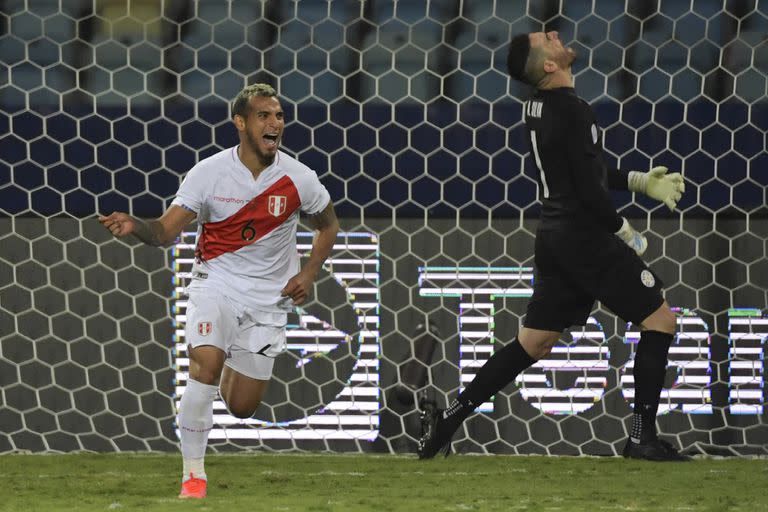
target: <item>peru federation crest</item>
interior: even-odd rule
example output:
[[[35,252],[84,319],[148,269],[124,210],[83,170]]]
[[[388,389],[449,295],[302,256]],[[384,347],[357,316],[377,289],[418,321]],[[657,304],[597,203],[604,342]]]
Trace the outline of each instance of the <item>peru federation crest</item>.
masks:
[[[285,213],[287,206],[287,197],[280,195],[270,195],[268,198],[268,209],[269,213],[275,217],[278,217]]]
[[[206,336],[212,332],[212,323],[210,322],[199,322],[198,325],[198,333],[202,336]]]

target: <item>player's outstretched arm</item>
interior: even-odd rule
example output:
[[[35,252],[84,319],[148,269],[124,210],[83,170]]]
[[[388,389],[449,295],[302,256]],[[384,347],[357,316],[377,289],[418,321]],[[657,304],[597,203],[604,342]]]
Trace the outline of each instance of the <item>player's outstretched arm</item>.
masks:
[[[667,174],[668,169],[663,166],[657,166],[647,172],[639,171],[630,171],[628,178],[628,190],[642,193],[665,204],[673,212],[685,189],[684,180],[680,173],[673,173]]]
[[[318,232],[314,239],[309,259],[298,274],[290,279],[282,291],[283,296],[291,297],[295,305],[300,305],[308,298],[313,283],[320,269],[332,250],[339,230],[339,225],[332,202],[329,202],[327,206],[320,212],[309,217],[310,224]]]
[[[163,246],[171,244],[185,226],[194,220],[196,214],[186,209],[172,204],[160,218],[151,220],[138,219],[123,212],[114,212],[107,216],[99,216],[98,220],[116,237],[120,238],[132,234],[148,245]]]

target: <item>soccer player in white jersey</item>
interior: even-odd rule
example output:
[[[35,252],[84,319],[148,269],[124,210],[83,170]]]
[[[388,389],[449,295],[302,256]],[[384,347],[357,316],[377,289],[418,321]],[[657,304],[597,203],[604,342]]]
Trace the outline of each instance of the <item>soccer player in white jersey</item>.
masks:
[[[189,380],[182,398],[177,419],[180,431],[183,471],[180,498],[202,498],[206,496],[207,482],[204,459],[208,436],[213,424],[213,403],[218,391],[233,416],[244,419],[252,416],[260,402],[272,373],[274,358],[284,349],[287,312],[307,299],[317,274],[333,247],[339,226],[328,192],[311,169],[279,150],[285,124],[283,111],[275,90],[267,84],[255,84],[242,89],[232,104],[232,118],[239,135],[239,144],[202,160],[188,172],[171,205],[159,219],[142,220],[121,212],[99,217],[99,221],[117,238],[132,234],[147,244],[158,246],[171,244],[186,225],[197,218],[198,228],[195,261],[187,311],[186,336],[189,343],[190,363]],[[301,269],[295,240],[299,211],[304,212],[317,232],[309,259]]]

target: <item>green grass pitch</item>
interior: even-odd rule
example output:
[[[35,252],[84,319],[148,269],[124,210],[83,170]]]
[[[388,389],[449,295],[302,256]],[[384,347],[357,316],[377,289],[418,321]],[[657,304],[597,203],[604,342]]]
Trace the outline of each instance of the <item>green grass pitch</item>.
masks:
[[[0,455],[0,511],[26,512],[73,511],[330,511],[410,511],[419,512],[454,511],[514,511],[519,510],[570,511],[759,511],[768,510],[768,459],[698,459],[690,463],[653,463],[612,458],[480,456],[455,456],[427,461],[416,460],[414,456],[313,454],[309,455],[238,454],[234,455],[208,455],[206,466],[210,481],[208,499],[194,502],[178,500],[180,457],[174,454],[131,455],[127,454]]]

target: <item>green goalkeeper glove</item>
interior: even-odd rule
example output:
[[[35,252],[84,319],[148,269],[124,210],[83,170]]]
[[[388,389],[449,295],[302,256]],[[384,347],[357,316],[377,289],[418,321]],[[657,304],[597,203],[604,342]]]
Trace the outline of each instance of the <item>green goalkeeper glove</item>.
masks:
[[[665,204],[672,212],[675,208],[677,203],[681,198],[685,188],[684,183],[684,179],[680,173],[675,173],[667,174],[668,168],[661,166],[657,166],[647,172],[639,171],[632,171],[628,173],[628,187],[630,191],[642,193]]]
[[[641,257],[647,248],[647,239],[630,225],[626,218],[622,218],[623,222],[621,227],[615,234],[620,238]]]

